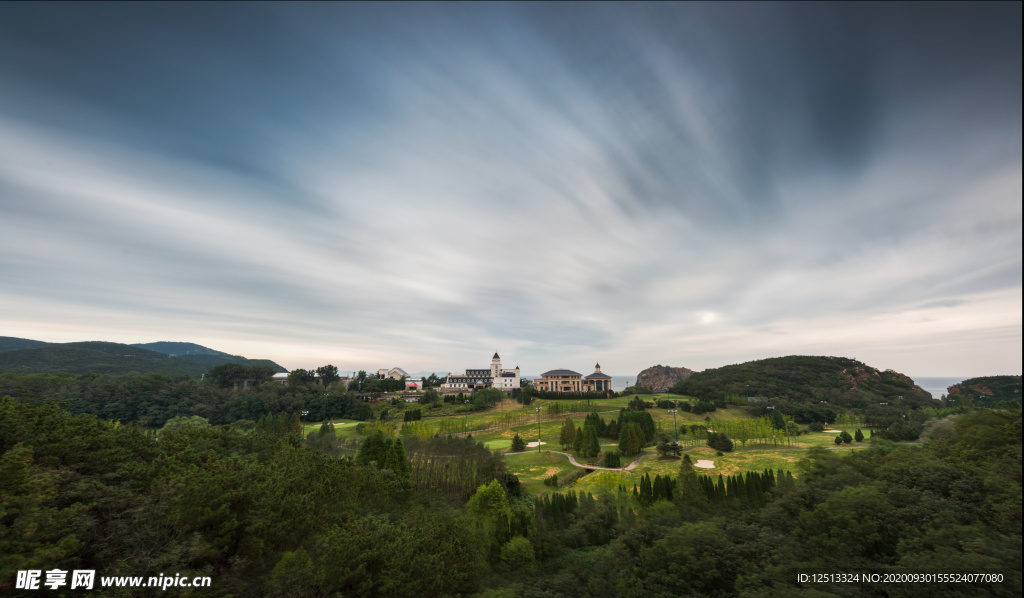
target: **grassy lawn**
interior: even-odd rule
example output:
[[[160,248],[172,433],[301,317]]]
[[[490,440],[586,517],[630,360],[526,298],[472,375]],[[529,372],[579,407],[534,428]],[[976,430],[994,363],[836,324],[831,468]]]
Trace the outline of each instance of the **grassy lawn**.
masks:
[[[356,425],[363,422],[357,420],[339,419],[334,419],[330,422],[334,423],[335,433],[338,437],[345,436],[356,436]],[[307,435],[311,432],[319,432],[322,422],[317,422],[304,425],[304,434]]]
[[[551,475],[558,474],[560,477],[578,468],[572,466],[564,455],[543,451],[511,455],[505,457],[510,472],[516,474],[527,491],[536,495],[555,490],[554,488],[543,485],[543,479]]]
[[[511,447],[512,441],[511,439],[503,438],[497,438],[499,439],[490,440],[483,442],[487,448],[492,450],[507,449]]]

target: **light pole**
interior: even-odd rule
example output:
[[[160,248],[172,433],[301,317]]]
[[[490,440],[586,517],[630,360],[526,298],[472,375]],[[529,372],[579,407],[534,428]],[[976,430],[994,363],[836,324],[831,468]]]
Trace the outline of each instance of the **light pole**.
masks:
[[[900,402],[901,415],[901,419],[905,419],[905,417],[903,409],[903,397],[901,394],[898,398]]]
[[[674,409],[670,411],[673,415],[674,430],[676,443],[678,444],[678,429],[676,423],[676,415],[677,411],[678,410]]]
[[[309,410],[304,410],[301,412],[302,418],[302,427],[301,436],[303,440],[304,438],[304,428],[305,416],[309,414]]]
[[[540,451],[541,442],[540,433],[541,435],[540,428],[540,415],[541,409],[539,406],[535,408],[537,415],[538,432],[538,436],[537,447],[539,453]]]
[[[464,415],[464,430],[467,434],[468,432],[468,405],[470,401],[467,398],[465,401],[467,411]]]
[[[888,417],[887,412],[884,408],[884,407],[888,405],[888,403],[886,402],[880,402],[879,405],[883,406],[883,413],[887,414],[885,418],[886,422],[886,429],[888,429]]]

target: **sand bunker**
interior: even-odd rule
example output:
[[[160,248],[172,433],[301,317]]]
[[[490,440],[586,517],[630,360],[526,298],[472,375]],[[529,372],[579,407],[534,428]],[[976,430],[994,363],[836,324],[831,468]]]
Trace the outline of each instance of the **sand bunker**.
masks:
[[[535,448],[541,445],[548,444],[545,442],[531,442],[527,444],[527,447]]]
[[[697,460],[694,466],[698,468],[702,468],[709,469],[714,468],[714,460]]]
[[[824,429],[823,432],[828,433],[839,433],[843,432],[841,430],[829,429]]]

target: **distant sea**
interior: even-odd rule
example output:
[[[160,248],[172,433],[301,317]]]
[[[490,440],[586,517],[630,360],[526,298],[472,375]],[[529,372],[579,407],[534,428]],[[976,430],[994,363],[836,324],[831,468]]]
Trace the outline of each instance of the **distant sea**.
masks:
[[[967,379],[969,377],[919,377],[911,376],[915,383],[923,389],[932,394],[933,399],[940,399],[942,395],[948,394],[948,387]]]

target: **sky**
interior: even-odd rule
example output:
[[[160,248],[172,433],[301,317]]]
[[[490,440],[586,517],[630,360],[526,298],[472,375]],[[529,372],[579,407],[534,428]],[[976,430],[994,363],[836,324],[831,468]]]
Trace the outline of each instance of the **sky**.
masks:
[[[655,364],[701,369],[784,355],[836,355],[922,377],[1020,374],[1022,340],[1022,80],[1021,3],[626,4],[14,3],[0,3],[0,335],[49,341],[190,342],[295,368],[333,364],[344,370],[388,368],[445,372],[487,367],[494,352],[529,375],[560,367],[630,376]]]

